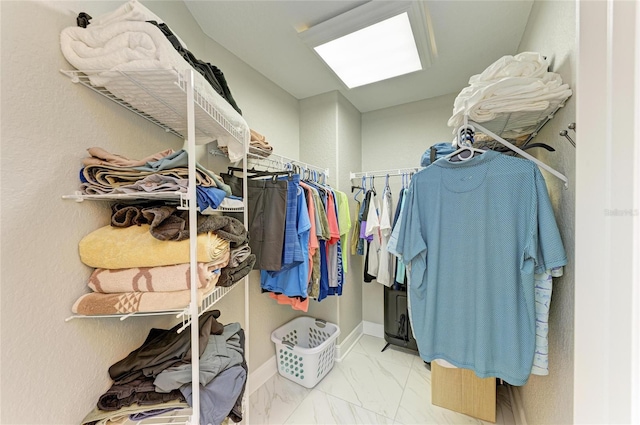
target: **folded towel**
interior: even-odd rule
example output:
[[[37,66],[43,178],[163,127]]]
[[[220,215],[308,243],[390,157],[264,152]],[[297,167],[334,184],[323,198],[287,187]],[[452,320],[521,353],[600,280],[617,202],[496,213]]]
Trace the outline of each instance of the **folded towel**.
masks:
[[[263,142],[266,140],[265,136],[252,129],[250,129],[250,133],[251,141],[255,141],[254,140]]]
[[[167,117],[163,107],[158,109],[157,102],[152,101],[148,92],[121,72],[129,72],[146,71],[139,77],[144,79],[146,84],[173,87],[179,75],[192,68],[176,50],[160,29],[151,23],[140,21],[116,21],[98,25],[90,24],[87,28],[77,27],[67,27],[60,32],[60,47],[64,56],[70,64],[88,76],[91,84],[98,87],[103,87],[116,97],[121,99],[137,109],[151,116],[163,116],[163,122],[182,134],[186,134],[186,128],[181,128],[182,118]],[[249,127],[244,119],[227,101],[214,90],[201,74],[194,72],[194,86],[200,95],[224,117],[233,133],[240,135],[244,144],[250,141]],[[217,141],[219,145],[230,146],[229,158],[234,162],[241,160],[244,153],[242,145],[223,126],[209,126],[206,133],[196,132],[196,143],[203,144]]]
[[[237,267],[226,267],[221,270],[220,277],[218,282],[218,286],[227,287],[232,285],[246,276],[252,270],[256,260],[255,254],[251,254],[246,257],[244,261],[240,263]]]
[[[86,150],[91,156],[83,159],[83,165],[98,164],[98,165],[107,164],[128,167],[132,167],[145,165],[148,161],[157,161],[174,153],[173,149],[169,149],[162,151],[140,160],[130,159],[121,155],[110,153],[99,147],[93,147]]]
[[[469,86],[461,91],[454,101],[453,114],[448,122],[454,133],[463,122],[466,114],[470,120],[480,123],[488,123],[495,120],[501,121],[495,130],[503,137],[515,138],[535,131],[539,122],[563,104],[573,94],[567,83],[563,84],[560,75],[548,71],[548,61],[538,53],[524,52],[514,56],[504,56],[492,64],[483,73],[470,77]],[[509,116],[509,120],[502,120],[502,116]],[[512,121],[510,114],[514,115]]]
[[[112,207],[113,211],[111,221],[112,226],[122,228],[134,225],[149,224],[150,233],[157,239],[165,241],[181,241],[189,238],[189,221],[188,212],[172,206],[162,205],[155,205],[148,207],[133,205],[116,204]],[[243,223],[233,217],[218,215],[199,215],[197,217],[197,234],[214,232],[220,237],[231,242],[233,247],[241,245],[248,240],[248,235]]]
[[[94,292],[105,293],[144,292],[163,292],[184,290],[190,288],[190,263],[176,265],[119,269],[107,269],[101,268],[95,269],[90,278],[88,285]],[[203,288],[208,286],[215,275],[219,274],[219,270],[227,265],[231,254],[227,252],[219,261],[208,263],[197,263],[197,278],[198,288]]]
[[[93,292],[83,295],[76,301],[72,307],[73,314],[90,315],[115,314],[122,314],[138,312],[152,312],[176,310],[185,308],[190,304],[191,296],[191,289],[187,290],[162,292],[129,292],[109,294]],[[215,289],[219,274],[214,274],[208,285],[197,290],[198,298],[197,302],[201,303],[203,299]]]
[[[248,244],[245,244],[236,248],[235,248],[230,251],[229,267],[234,268],[239,266],[251,253],[251,249]]]
[[[113,193],[114,189],[124,186],[132,185],[151,175],[158,174],[165,176],[169,176],[178,179],[188,179],[188,167],[180,167],[158,171],[143,171],[128,167],[120,167],[108,165],[87,165],[80,171],[81,189],[85,194],[106,194]],[[215,187],[216,183],[210,176],[196,169],[196,184],[206,187]]]
[[[136,0],[130,0],[111,12],[106,13],[90,20],[90,24],[95,26],[102,25],[107,25],[115,22],[130,21],[145,21],[154,20],[160,22],[165,22],[150,10]]]
[[[168,192],[173,193],[177,192],[188,193],[188,179],[183,179],[161,174],[151,174],[131,184],[122,185],[115,188],[110,192],[113,194],[150,193],[157,193]]]
[[[115,228],[111,226],[105,226],[90,233],[79,242],[79,253],[81,261],[88,266],[97,268],[118,269],[137,267],[150,267],[189,263],[189,240],[177,241],[160,241],[151,235],[149,225],[143,225],[124,228]],[[205,263],[219,261],[229,249],[229,242],[212,232],[197,235],[197,261]]]

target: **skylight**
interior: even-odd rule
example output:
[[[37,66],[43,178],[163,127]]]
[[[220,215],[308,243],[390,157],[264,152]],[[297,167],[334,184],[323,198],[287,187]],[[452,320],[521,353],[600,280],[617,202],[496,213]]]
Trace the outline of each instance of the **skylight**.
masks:
[[[411,27],[408,14],[405,12],[395,16],[315,47],[314,49],[343,82],[347,87],[352,88],[364,85],[421,70],[422,66]]]

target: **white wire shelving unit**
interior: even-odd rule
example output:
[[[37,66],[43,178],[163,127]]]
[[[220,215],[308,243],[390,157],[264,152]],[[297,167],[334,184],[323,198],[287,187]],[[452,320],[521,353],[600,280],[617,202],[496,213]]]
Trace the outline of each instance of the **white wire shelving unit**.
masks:
[[[74,194],[66,195],[62,195],[62,199],[73,200],[77,202],[82,202],[86,200],[91,201],[121,202],[128,203],[134,203],[141,200],[158,201],[162,201],[170,203],[175,203],[178,209],[185,210],[189,210],[189,202],[187,192],[143,192],[129,193],[107,194],[84,194],[80,191],[76,191]],[[220,212],[243,212],[245,207],[230,207],[220,206],[213,211]]]
[[[188,72],[179,72],[174,70],[108,71],[97,73],[78,70],[61,70],[62,73],[70,78],[72,82],[81,84],[113,101],[162,128],[167,132],[187,140],[188,120],[187,102],[188,92]],[[229,134],[240,143],[244,143],[246,130],[235,126],[201,93],[195,91],[193,95],[195,136],[196,144],[206,144],[222,132]],[[104,75],[104,80],[108,79],[107,88],[93,85],[90,80],[94,74]]]
[[[295,165],[304,171],[316,172],[318,174],[323,175],[326,180],[329,176],[329,169],[321,167],[298,160],[272,153],[264,152],[257,153],[250,150],[247,154],[247,161],[253,165],[261,165],[272,169],[283,170],[292,169]],[[209,151],[210,154],[216,156],[226,156],[228,155],[218,148],[211,148]]]
[[[231,137],[231,141],[242,144],[244,151],[243,168],[246,172],[248,128],[235,126],[224,116],[210,99],[195,89],[194,81],[197,75],[193,68],[183,72],[173,70],[115,71],[93,72],[91,76],[80,70],[61,70],[72,82],[81,84],[159,126],[167,132],[185,139],[184,149],[194,153],[196,144],[206,144],[222,135]],[[74,315],[66,319],[116,317],[123,320],[129,317],[144,316],[173,315],[182,321],[179,333],[191,325],[192,352],[198,352],[199,334],[198,317],[209,309],[234,288],[238,286],[239,282],[229,287],[217,287],[200,302],[197,293],[198,286],[196,273],[190,273],[191,301],[189,306],[181,310],[88,316]],[[86,200],[120,201],[138,199],[159,199],[179,203],[182,208],[189,210],[189,232],[194,237],[197,233],[195,155],[188,155],[188,193],[96,195],[83,195],[78,193],[62,197],[80,202]],[[193,356],[192,363],[192,396],[193,403],[190,414],[180,419],[179,423],[200,424],[199,357]],[[196,238],[190,236],[190,270],[197,270]],[[248,333],[249,322],[248,277],[245,277],[245,318],[244,331]],[[163,417],[159,416],[138,423],[162,423]],[[248,222],[246,200],[242,209],[245,226]],[[93,85],[96,74],[105,82],[103,86]],[[175,423],[175,416],[167,416],[166,423]],[[245,358],[249,346],[247,337],[245,343]]]

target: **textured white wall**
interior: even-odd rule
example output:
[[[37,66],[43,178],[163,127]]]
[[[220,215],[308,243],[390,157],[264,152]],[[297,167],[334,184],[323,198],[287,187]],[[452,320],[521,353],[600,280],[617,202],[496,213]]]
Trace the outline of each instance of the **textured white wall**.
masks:
[[[567,176],[569,181],[569,188],[565,190],[560,180],[544,172],[545,177],[568,259],[563,278],[554,279],[554,284],[549,323],[550,374],[544,377],[532,375],[526,385],[517,389],[521,395],[528,424],[568,424],[573,422],[573,385],[574,353],[573,349],[574,331],[575,201],[575,160],[576,150],[559,132],[567,129],[568,124],[576,121],[575,117],[576,23],[576,3],[567,1],[536,1],[533,5],[529,20],[518,51],[536,51],[548,57],[551,62],[551,71],[559,73],[564,83],[569,83],[575,94],[546,126],[534,140],[546,143],[555,148],[555,152],[538,149],[529,150],[544,162]],[[570,132],[571,137],[579,144],[575,133]]]
[[[337,188],[346,193],[349,198],[351,220],[353,224],[355,203],[350,191],[351,184],[349,173],[353,171],[359,171],[361,167],[361,139],[361,114],[343,95],[338,95],[337,173]],[[339,324],[341,331],[340,341],[347,337],[362,321],[362,258],[358,256],[351,256],[349,244],[342,247],[343,255],[347,256],[348,266],[348,272],[345,279],[343,294],[338,300],[339,308]]]
[[[329,169],[329,183],[336,188],[349,194],[349,172],[360,167],[361,135],[361,113],[336,91],[300,100],[300,159],[316,166]],[[331,296],[318,303],[314,301],[310,302],[309,314],[315,317],[320,317],[337,324],[341,331],[339,343],[362,321],[362,295],[359,277],[361,273],[361,266],[358,259],[350,262],[351,267],[347,273],[342,296],[338,297]],[[343,254],[348,256],[348,247],[343,247]]]
[[[362,171],[386,170],[396,168],[419,167],[422,154],[433,144],[453,140],[452,130],[446,124],[452,113],[455,96],[454,94],[365,113],[362,117]],[[370,283],[364,283],[361,276],[360,281],[363,286],[363,320],[383,325],[384,316],[383,286],[374,281]],[[401,177],[391,177],[390,184],[395,205],[401,182]],[[375,188],[380,192],[384,186],[384,179],[375,178]]]
[[[135,158],[168,148],[181,149],[183,141],[86,88],[73,84],[57,70],[71,68],[59,51],[59,33],[65,26],[75,26],[75,18],[82,10],[96,17],[119,6],[123,2],[62,2],[4,1],[0,3],[2,47],[1,220],[2,362],[1,366],[2,410],[0,422],[6,424],[78,423],[111,384],[106,368],[142,343],[150,327],[170,327],[170,318],[137,318],[124,321],[101,319],[65,321],[76,298],[86,292],[86,282],[91,270],[80,262],[77,253],[77,243],[84,235],[109,222],[107,205],[88,202],[78,204],[60,199],[77,189],[80,161],[89,146],[97,146]],[[214,64],[223,70],[232,92],[251,127],[266,135],[279,154],[296,157],[299,135],[297,101],[211,40],[204,36],[182,2],[172,1],[149,1],[144,4],[165,20],[198,58]],[[292,317],[282,306],[264,301],[254,272],[250,283],[251,311],[249,364],[255,369],[273,354],[273,345],[269,339],[270,332]],[[215,306],[222,311],[221,322],[244,321],[244,290],[238,287]],[[227,167],[224,161],[202,155],[199,160],[218,172]]]
[[[329,169],[329,184],[336,186],[336,175],[338,120],[337,92],[328,93],[304,99],[299,102],[300,108],[300,160],[318,167]],[[320,318],[338,325],[338,297],[330,296],[320,302],[310,301],[308,314],[313,317]],[[340,338],[345,336],[341,334]]]
[[[180,149],[182,142],[149,122],[83,87],[74,84],[57,70],[70,68],[59,51],[59,32],[64,27],[74,25],[77,13],[89,6],[100,13],[115,7],[116,3],[107,4],[32,2],[2,2],[2,138],[2,219],[1,223],[2,289],[2,424],[78,423],[97,401],[97,397],[109,387],[108,366],[142,343],[150,327],[169,326],[168,319],[84,320],[64,321],[71,313],[71,305],[86,290],[86,282],[91,270],[80,262],[77,252],[77,243],[84,235],[109,222],[108,208],[103,204],[62,200],[61,196],[77,190],[80,162],[89,146],[97,146],[135,158],[169,148]]]

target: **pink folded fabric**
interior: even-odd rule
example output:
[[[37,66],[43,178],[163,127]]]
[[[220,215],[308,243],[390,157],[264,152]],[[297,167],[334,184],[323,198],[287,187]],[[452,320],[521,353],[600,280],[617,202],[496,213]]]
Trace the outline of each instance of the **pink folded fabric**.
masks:
[[[190,304],[191,296],[191,289],[178,291],[156,292],[128,292],[109,294],[93,292],[83,295],[76,301],[72,307],[73,314],[89,315],[122,314],[140,312],[152,312],[178,310],[185,308]],[[206,287],[197,290],[199,304],[209,294],[215,289],[220,274],[214,274],[214,276]]]
[[[184,263],[175,265],[152,267],[143,267],[120,269],[107,269],[101,268],[95,269],[89,280],[88,285],[94,292],[105,293],[140,292],[164,292],[190,289],[190,263]],[[220,269],[228,264],[230,256],[228,251],[219,261],[208,263],[197,263],[197,276],[198,288],[207,287],[217,274]]]
[[[128,167],[143,166],[148,162],[157,161],[174,153],[172,149],[163,150],[148,157],[139,160],[135,159],[130,159],[118,154],[113,154],[99,147],[93,147],[86,150],[92,156],[84,159],[83,160],[83,165],[110,165]]]

